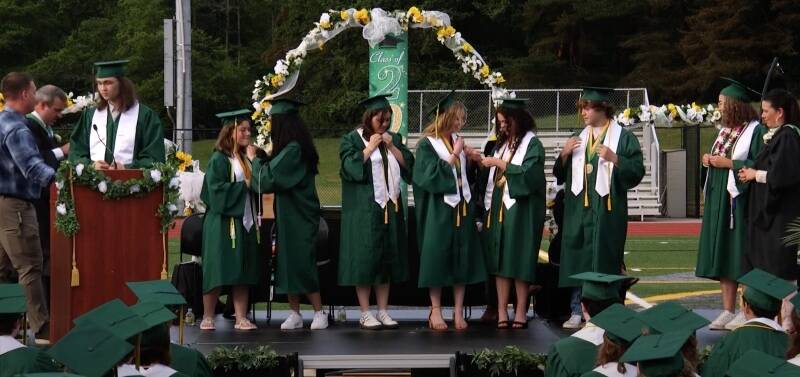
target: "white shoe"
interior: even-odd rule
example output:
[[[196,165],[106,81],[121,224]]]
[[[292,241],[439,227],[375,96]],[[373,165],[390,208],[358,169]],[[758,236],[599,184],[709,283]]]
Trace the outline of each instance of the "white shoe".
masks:
[[[378,312],[378,319],[382,324],[384,328],[391,329],[395,329],[399,328],[399,324],[390,317],[387,311],[383,310]]]
[[[286,330],[303,329],[303,320],[301,315],[297,312],[292,311],[286,320],[280,326],[281,330]]]
[[[745,323],[746,319],[743,313],[744,312],[739,311],[733,319],[724,326],[726,330],[733,330],[739,327]]]
[[[382,323],[377,320],[372,314],[371,312],[367,311],[366,312],[362,312],[359,320],[360,328],[368,330],[377,330],[382,327]]]
[[[723,310],[718,316],[717,318],[713,320],[709,326],[709,329],[714,330],[726,330],[725,326],[733,320],[736,316],[734,313],[726,310]]]
[[[582,327],[582,316],[580,315],[574,314],[570,316],[569,320],[568,320],[562,324],[562,328],[567,329],[577,329]]]
[[[328,326],[328,318],[326,314],[322,311],[315,312],[313,320],[310,327],[311,330],[315,330],[326,329]]]

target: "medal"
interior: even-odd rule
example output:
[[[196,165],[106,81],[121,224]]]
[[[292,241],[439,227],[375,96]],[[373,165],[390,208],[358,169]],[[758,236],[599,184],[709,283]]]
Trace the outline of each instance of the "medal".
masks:
[[[587,174],[591,174],[593,171],[593,165],[589,163],[585,165],[585,169],[587,173]]]

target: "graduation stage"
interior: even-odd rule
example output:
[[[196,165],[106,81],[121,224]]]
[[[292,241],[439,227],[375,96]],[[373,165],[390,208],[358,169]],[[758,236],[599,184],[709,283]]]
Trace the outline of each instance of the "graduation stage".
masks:
[[[482,324],[479,319],[482,314],[482,308],[473,309],[469,328],[465,331],[455,331],[451,321],[449,331],[437,332],[427,328],[427,309],[390,309],[390,314],[401,324],[398,330],[361,330],[358,325],[359,310],[347,310],[347,322],[343,323],[331,321],[329,329],[312,331],[308,329],[313,315],[310,311],[303,311],[305,326],[303,330],[282,331],[279,327],[289,311],[274,311],[270,325],[266,324],[266,312],[258,311],[256,317],[259,329],[248,332],[233,330],[234,321],[217,316],[215,331],[200,331],[198,326],[186,327],[186,344],[206,354],[216,347],[251,346],[268,345],[280,354],[298,353],[302,368],[321,370],[354,369],[420,369],[439,370],[445,373],[454,365],[456,352],[473,353],[484,348],[497,349],[512,345],[531,353],[547,353],[551,345],[559,339],[575,332],[559,328],[561,323],[550,322],[537,318],[530,320],[528,329],[511,330],[498,330],[492,325]],[[697,332],[700,350],[707,345],[716,343],[726,332],[709,330],[705,328]],[[718,310],[699,309],[697,313],[711,320],[718,314]],[[449,318],[452,312],[444,309],[444,318]]]

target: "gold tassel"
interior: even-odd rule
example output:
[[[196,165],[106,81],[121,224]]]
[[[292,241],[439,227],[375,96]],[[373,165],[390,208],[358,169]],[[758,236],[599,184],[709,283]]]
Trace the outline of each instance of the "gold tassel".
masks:
[[[136,341],[135,354],[135,365],[137,369],[141,368],[141,334],[138,334],[137,337]]]
[[[384,224],[388,224],[388,206],[385,206],[384,209]]]
[[[71,287],[78,287],[80,284],[80,276],[76,261],[75,237],[73,236],[72,241],[72,259],[71,282]]]
[[[398,213],[399,211],[399,206],[397,202],[398,201],[394,201],[395,213]]]
[[[462,208],[462,214],[465,218],[467,215],[467,209],[466,202],[461,202],[463,203]]]
[[[161,275],[161,280],[168,280],[167,263],[167,259],[166,234],[162,235],[162,243],[163,257]]]
[[[456,226],[459,227],[460,227],[460,214],[458,208],[456,208]]]
[[[179,314],[179,345],[183,345],[184,341],[184,337],[185,311],[185,306],[181,304]]]
[[[503,216],[504,212],[503,203],[501,202],[500,206],[499,219],[498,223],[503,223]]]
[[[611,194],[609,193],[607,200],[607,206],[609,213],[612,209],[611,198]]]
[[[487,217],[486,224],[487,222],[486,229],[490,229],[491,225],[491,209],[490,207],[488,214],[487,213]]]
[[[439,110],[439,106],[437,103],[437,108],[434,122],[435,132],[435,138],[439,139],[438,128],[438,122]]]
[[[233,218],[230,218],[230,235],[232,244],[232,248],[235,252],[236,245],[235,241],[236,237],[235,227],[235,223]]]
[[[584,207],[588,207],[589,206],[588,195],[588,181],[585,169],[584,167]]]

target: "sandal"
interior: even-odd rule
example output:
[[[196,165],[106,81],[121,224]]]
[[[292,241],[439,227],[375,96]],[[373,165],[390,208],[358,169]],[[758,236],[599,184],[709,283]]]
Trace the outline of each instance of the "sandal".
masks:
[[[528,323],[527,321],[523,322],[516,321],[512,321],[512,326],[511,328],[516,330],[521,329],[527,329],[528,327]]]
[[[497,321],[496,329],[507,329],[509,328],[512,321],[506,320],[504,321]]]
[[[248,331],[257,329],[257,326],[245,318],[237,321],[234,327],[237,330]]]
[[[200,329],[203,330],[216,330],[214,320],[213,318],[203,318],[203,319],[200,324]]]
[[[446,331],[448,328],[447,324],[442,317],[442,323],[440,324],[434,324],[431,318],[432,318],[432,313],[434,309],[440,310],[439,311],[441,317],[441,308],[439,307],[431,307],[430,314],[429,312],[428,327],[431,329],[435,331]]]

